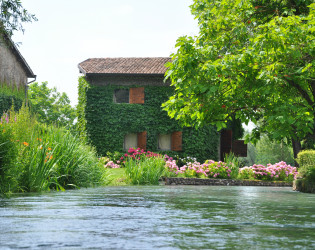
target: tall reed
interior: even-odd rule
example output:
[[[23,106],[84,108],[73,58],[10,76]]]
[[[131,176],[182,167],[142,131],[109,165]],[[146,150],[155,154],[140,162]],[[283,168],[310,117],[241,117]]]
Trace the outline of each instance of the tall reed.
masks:
[[[13,143],[16,149],[17,149],[12,156],[12,161],[6,164],[5,169],[0,174],[1,178],[0,183],[0,192],[39,191],[43,191],[52,189],[63,190],[67,188],[81,187],[85,187],[104,184],[106,180],[106,173],[104,168],[99,162],[95,150],[90,146],[84,144],[75,136],[65,129],[41,124],[37,122],[35,117],[24,104],[18,113],[11,109],[9,113],[4,115],[1,120],[1,134],[0,139],[5,136],[4,131],[11,131],[9,142]],[[0,150],[2,145],[0,140]],[[2,153],[7,156],[6,152]],[[4,188],[7,186],[11,188]]]
[[[126,173],[131,183],[137,185],[157,185],[159,182],[159,180],[163,174],[165,170],[165,162],[163,157],[147,157],[143,155],[139,157],[141,158],[136,159],[128,158],[125,164]]]

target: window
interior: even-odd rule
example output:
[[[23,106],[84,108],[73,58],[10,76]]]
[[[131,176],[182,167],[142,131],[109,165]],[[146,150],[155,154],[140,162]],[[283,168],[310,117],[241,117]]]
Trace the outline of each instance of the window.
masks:
[[[158,149],[161,150],[167,151],[171,150],[171,134],[160,134],[158,137]]]
[[[182,151],[182,132],[180,131],[176,131],[170,134],[160,134],[158,137],[158,148],[159,150],[168,151]]]
[[[125,135],[124,142],[124,150],[128,151],[130,147],[131,148],[137,148],[138,145],[137,140],[137,135],[136,133],[133,133]]]
[[[131,148],[140,148],[146,150],[146,145],[147,133],[146,131],[142,131],[144,132],[126,134],[124,140],[124,150],[128,151],[130,147]]]
[[[117,103],[129,103],[129,90],[127,89],[118,89],[114,91],[114,102]]]
[[[121,103],[140,104],[144,104],[144,87],[137,87],[139,88],[121,89],[116,89],[114,92],[114,98],[113,98],[115,103]]]

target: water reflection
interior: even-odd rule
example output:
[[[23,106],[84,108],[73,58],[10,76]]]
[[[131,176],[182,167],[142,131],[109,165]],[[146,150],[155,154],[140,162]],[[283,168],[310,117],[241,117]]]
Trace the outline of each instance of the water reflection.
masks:
[[[279,249],[298,248],[315,248],[315,195],[294,192],[289,188],[251,187],[164,186],[152,187],[108,187],[104,188],[75,190],[61,193],[34,194],[21,196],[0,200],[0,246],[6,248],[72,248],[149,249],[155,248],[170,249],[196,249],[231,248],[246,249],[275,248]]]

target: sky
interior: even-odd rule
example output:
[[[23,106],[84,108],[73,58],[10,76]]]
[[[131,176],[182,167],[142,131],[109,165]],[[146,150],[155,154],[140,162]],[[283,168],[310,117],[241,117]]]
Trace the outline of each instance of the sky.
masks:
[[[174,52],[177,38],[184,35],[198,35],[198,23],[191,14],[189,6],[192,4],[193,0],[67,0],[22,0],[23,7],[38,18],[37,22],[24,24],[25,32],[17,32],[13,37],[14,43],[21,43],[18,48],[36,76],[39,83],[47,81],[50,88],[56,87],[58,92],[65,92],[69,97],[73,106],[77,104],[78,97],[77,92],[78,79],[80,75],[77,65],[88,58],[113,57],[168,57]]]

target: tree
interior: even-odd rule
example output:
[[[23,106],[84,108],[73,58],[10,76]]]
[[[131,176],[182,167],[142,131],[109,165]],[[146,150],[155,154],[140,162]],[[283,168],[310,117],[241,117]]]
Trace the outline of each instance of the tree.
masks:
[[[55,124],[69,128],[73,126],[74,121],[76,117],[75,110],[70,104],[70,100],[65,92],[59,93],[55,87],[51,89],[47,86],[49,82],[43,82],[41,85],[36,82],[30,85],[28,92],[28,97],[31,103],[32,110],[36,113],[39,121],[48,124]]]
[[[292,149],[284,141],[278,142],[274,141],[270,141],[268,137],[264,135],[260,138],[260,139],[256,145],[256,158],[255,163],[257,164],[261,164],[267,166],[268,163],[274,164],[280,162],[280,161],[284,161],[288,164],[294,164],[293,154]]]
[[[12,35],[14,31],[24,31],[23,27],[23,23],[28,22],[37,21],[35,15],[31,14],[25,9],[23,7],[20,0],[0,0],[0,34],[4,32],[5,32],[10,36]]]
[[[301,148],[299,142],[309,136],[315,137],[314,123],[315,119],[315,72],[314,68],[315,42],[315,5],[312,0],[291,1],[287,0],[223,0],[219,1],[211,0],[195,0],[191,8],[199,23],[199,35],[195,37],[181,37],[176,41],[177,52],[172,55],[172,62],[168,64],[166,79],[170,78],[176,92],[163,106],[170,116],[179,120],[185,125],[201,126],[209,123],[216,125],[219,130],[225,127],[227,122],[234,117],[247,124],[251,120],[258,126],[254,130],[250,139],[254,141],[258,139],[262,133],[267,133],[271,139],[280,140],[284,138],[292,138],[295,146],[295,155]]]

